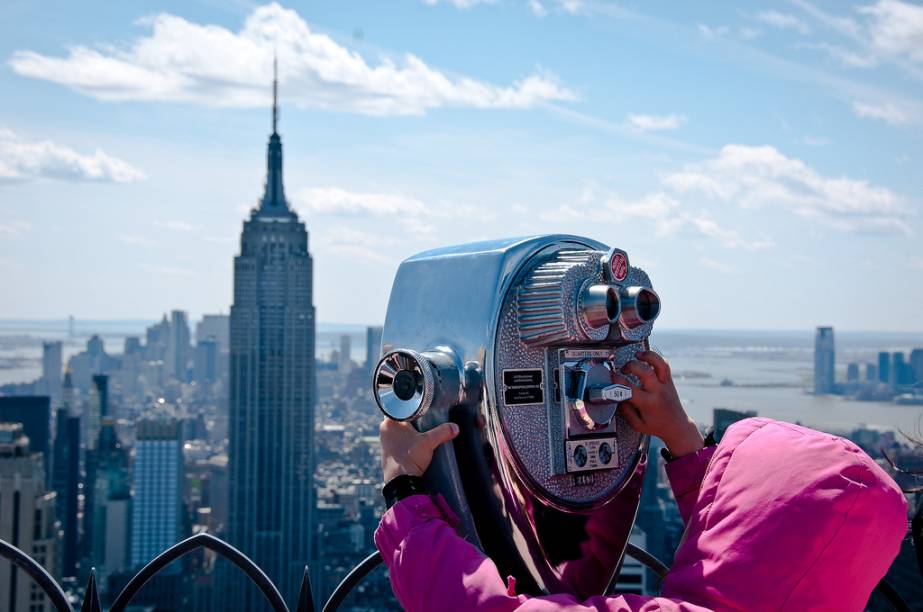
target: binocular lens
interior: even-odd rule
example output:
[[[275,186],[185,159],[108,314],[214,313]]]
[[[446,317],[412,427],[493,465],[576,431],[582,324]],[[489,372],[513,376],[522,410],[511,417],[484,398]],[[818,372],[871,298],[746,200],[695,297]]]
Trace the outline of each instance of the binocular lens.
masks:
[[[376,369],[373,382],[375,398],[382,412],[389,417],[398,420],[413,420],[428,409],[434,397],[435,379],[433,367],[426,357],[412,350],[400,349],[386,354],[379,363]]]
[[[647,289],[643,289],[638,293],[637,298],[636,305],[638,316],[645,322],[650,321],[655,319],[659,313],[660,303],[658,296],[652,291]]]
[[[417,382],[413,372],[406,370],[401,370],[395,374],[392,386],[394,394],[401,400],[405,401],[412,399],[417,390]]]

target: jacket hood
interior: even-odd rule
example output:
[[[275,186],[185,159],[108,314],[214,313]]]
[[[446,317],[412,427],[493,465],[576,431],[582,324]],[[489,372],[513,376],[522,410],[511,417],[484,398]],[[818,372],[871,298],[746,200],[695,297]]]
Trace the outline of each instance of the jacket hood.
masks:
[[[758,418],[741,421],[730,427],[709,462],[686,532],[662,591],[663,595],[712,608],[750,610],[861,610],[896,555],[907,526],[907,501],[893,480],[864,452],[848,440],[787,423]]]

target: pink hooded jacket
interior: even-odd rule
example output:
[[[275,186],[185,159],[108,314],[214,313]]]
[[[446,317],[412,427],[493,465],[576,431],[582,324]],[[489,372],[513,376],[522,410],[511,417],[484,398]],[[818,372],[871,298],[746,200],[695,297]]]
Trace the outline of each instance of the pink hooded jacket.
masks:
[[[860,449],[847,440],[791,424],[754,417],[731,426],[719,445],[668,463],[666,468],[686,529],[660,597],[625,595],[592,597],[581,602],[569,595],[530,597],[516,594],[512,578],[507,586],[490,559],[456,534],[450,524],[457,520],[444,505],[423,494],[406,498],[385,513],[374,538],[389,571],[397,600],[409,611],[454,610],[528,611],[573,610],[647,611],[652,610],[861,610],[896,555],[907,526],[905,497],[888,475]]]

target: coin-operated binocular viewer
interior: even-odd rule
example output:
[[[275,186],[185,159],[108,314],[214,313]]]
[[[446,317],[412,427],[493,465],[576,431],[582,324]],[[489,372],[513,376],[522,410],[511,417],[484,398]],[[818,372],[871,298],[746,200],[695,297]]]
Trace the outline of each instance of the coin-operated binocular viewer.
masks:
[[[630,388],[613,383],[612,374],[646,346],[661,305],[646,273],[630,265],[627,253],[583,237],[555,235],[469,244],[424,252],[401,263],[394,282],[382,337],[382,357],[372,377],[377,404],[388,418],[412,422],[423,431],[449,420],[458,424],[461,432],[451,445],[441,446],[425,476],[431,488],[442,494],[461,520],[459,532],[493,559],[502,575],[515,575],[519,593],[568,592],[584,597],[603,593],[618,571],[638,507],[648,438],[631,428],[616,411],[619,403],[630,398]]]

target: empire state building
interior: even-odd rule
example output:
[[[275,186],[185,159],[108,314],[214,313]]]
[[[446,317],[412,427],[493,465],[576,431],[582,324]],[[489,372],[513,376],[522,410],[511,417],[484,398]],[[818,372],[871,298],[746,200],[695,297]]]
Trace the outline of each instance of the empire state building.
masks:
[[[313,436],[315,391],[315,311],[312,298],[313,272],[306,228],[285,199],[283,180],[283,151],[278,129],[277,78],[273,82],[273,130],[268,143],[265,194],[243,225],[239,255],[235,257],[233,302],[230,312],[229,483],[228,535],[230,542],[256,562],[277,586],[290,606],[297,600],[298,589],[312,550],[314,502],[313,482],[314,460]],[[259,591],[238,576],[227,581],[225,609],[256,610],[266,605]]]

